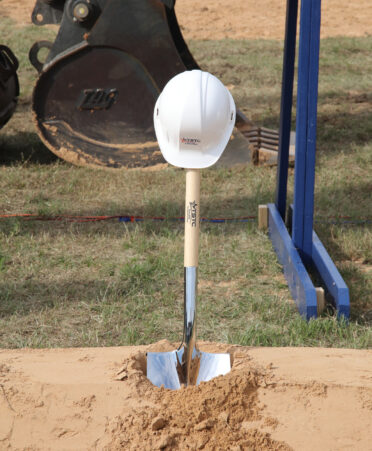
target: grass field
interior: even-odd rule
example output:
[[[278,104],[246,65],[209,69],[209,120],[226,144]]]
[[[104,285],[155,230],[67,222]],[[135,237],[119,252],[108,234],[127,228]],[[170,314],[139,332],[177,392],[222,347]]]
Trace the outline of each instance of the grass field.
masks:
[[[267,235],[258,230],[256,222],[223,224],[201,224],[198,335],[200,339],[251,345],[280,346],[326,346],[360,348],[372,348],[372,224],[362,219],[372,217],[372,78],[370,74],[372,37],[325,39],[321,44],[317,169],[315,201],[316,229],[350,288],[351,300],[351,319],[349,325],[337,321],[330,305],[320,319],[307,322],[299,317]],[[97,223],[33,222],[13,218],[0,220],[0,347],[53,347],[143,344],[165,338],[176,341],[181,339],[183,323],[183,225],[176,221],[129,223],[114,221]],[[30,97],[37,74],[27,61],[28,49],[34,41],[52,36],[53,30],[14,27],[10,21],[1,21],[0,32],[20,59],[21,98],[17,113],[0,134],[1,157],[0,210],[3,214],[15,213],[99,215],[183,216],[184,171],[171,168],[153,172],[137,170],[109,172],[76,167],[59,160],[40,143],[31,120]],[[190,44],[196,59],[230,86],[238,105],[253,121],[277,129],[280,98],[282,43],[275,41],[227,41],[195,41]],[[202,172],[202,217],[231,217],[256,215],[258,205],[273,201],[276,168],[246,166],[232,169],[209,169]],[[332,218],[345,216],[362,221],[352,226],[340,220],[331,223]],[[288,195],[292,196],[293,172]]]

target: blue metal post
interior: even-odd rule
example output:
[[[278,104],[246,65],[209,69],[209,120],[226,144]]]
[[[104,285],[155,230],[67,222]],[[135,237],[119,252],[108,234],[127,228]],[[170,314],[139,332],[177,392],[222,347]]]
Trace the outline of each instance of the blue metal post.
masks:
[[[299,50],[297,111],[296,124],[296,142],[294,200],[292,239],[295,246],[298,250],[305,264],[311,263],[313,242],[312,243],[314,196],[315,166],[318,84],[320,33],[321,0],[302,0],[301,5],[300,37]]]
[[[287,190],[289,151],[291,126],[291,118],[293,95],[293,87],[296,45],[297,18],[298,16],[298,0],[287,0],[286,21],[286,27],[284,47],[282,83],[281,106],[279,136],[278,160],[276,186],[276,193],[275,204],[282,218],[285,219]]]
[[[313,230],[315,166],[318,86],[321,0],[301,0],[300,36],[299,51],[296,127],[296,142],[294,204],[292,208],[292,237],[288,232],[283,220],[285,216],[287,187],[291,116],[296,38],[296,22],[298,11],[298,0],[287,0],[286,36],[284,53],[279,146],[276,195],[275,204],[268,204],[269,235],[278,258],[283,268],[291,293],[301,315],[309,319],[317,316],[317,306],[316,291],[305,266],[314,266],[318,271],[329,293],[333,296],[339,317],[349,317],[350,311],[349,291],[346,285],[323,245]]]

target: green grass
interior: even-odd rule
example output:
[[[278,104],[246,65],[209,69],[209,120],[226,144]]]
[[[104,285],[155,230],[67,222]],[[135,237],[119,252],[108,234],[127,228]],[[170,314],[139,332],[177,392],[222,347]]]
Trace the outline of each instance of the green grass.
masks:
[[[337,320],[331,307],[318,319],[306,322],[298,314],[267,235],[258,230],[256,223],[201,224],[200,246],[198,338],[248,345],[281,346],[320,346],[372,348],[372,225],[328,224],[329,217],[351,216],[355,219],[372,216],[372,119],[371,38],[343,38],[323,40],[321,44],[317,170],[316,179],[316,229],[350,288],[351,300],[351,319],[348,325]],[[0,347],[25,347],[106,346],[150,343],[163,338],[176,341],[182,338],[183,314],[183,224],[173,221],[128,224],[115,221],[97,223],[37,222],[14,219],[0,220]],[[8,21],[1,21],[0,31],[9,38],[7,42],[20,59],[21,100],[16,115],[1,132],[0,211],[6,213],[103,215],[183,216],[184,171],[172,168],[153,172],[137,170],[109,172],[75,167],[57,159],[39,141],[31,121],[30,96],[37,74],[27,62],[28,49],[35,40],[53,36],[53,31],[34,27],[16,28]],[[278,128],[282,55],[282,43],[274,41],[226,41],[191,42],[190,48],[204,68],[213,72],[230,86],[238,104],[249,117],[261,125]],[[232,169],[211,168],[202,172],[201,215],[209,217],[229,217],[255,215],[259,204],[271,202],[274,196],[276,168],[246,166]],[[293,170],[289,171],[289,200],[293,195]]]

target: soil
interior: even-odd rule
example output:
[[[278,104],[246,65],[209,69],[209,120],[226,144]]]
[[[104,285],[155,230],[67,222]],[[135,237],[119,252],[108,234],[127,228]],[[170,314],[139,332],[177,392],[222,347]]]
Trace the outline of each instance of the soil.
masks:
[[[235,39],[250,38],[283,39],[285,18],[285,0],[262,0],[258,2],[254,0],[195,0],[177,0],[176,9],[181,28],[186,39],[221,39],[228,38]],[[339,36],[364,36],[371,34],[372,12],[370,5],[370,0],[327,0],[322,2],[322,37]],[[30,16],[36,0],[0,0],[0,16],[5,17],[11,17],[20,24],[31,24]]]
[[[226,38],[237,39],[247,38],[284,39],[285,9],[286,2],[282,0],[262,0],[258,2],[254,0],[205,0],[201,2],[197,0],[177,0],[177,14],[185,39],[222,39]],[[372,11],[370,0],[358,0],[354,1],[342,0],[327,0],[322,2],[322,37],[341,36],[364,36],[371,33]]]
[[[55,450],[88,449],[125,450],[291,450],[369,450],[372,438],[372,351],[362,350],[310,348],[248,348],[203,342],[200,347],[207,352],[229,352],[233,363],[231,373],[195,387],[188,387],[175,391],[154,387],[146,377],[146,351],[163,351],[175,349],[176,345],[163,341],[151,346],[79,349],[21,350],[0,350],[0,449]]]

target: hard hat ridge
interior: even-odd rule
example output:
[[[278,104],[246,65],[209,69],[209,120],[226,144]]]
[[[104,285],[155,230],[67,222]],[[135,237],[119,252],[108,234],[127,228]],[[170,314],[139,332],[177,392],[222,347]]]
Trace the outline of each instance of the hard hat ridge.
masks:
[[[202,100],[203,86],[202,88],[203,74],[201,71],[190,71],[186,73],[188,78],[186,86],[187,90],[183,99],[182,115],[181,117],[179,133],[180,140],[179,147],[180,150],[200,150],[202,145],[203,115],[203,104]]]

